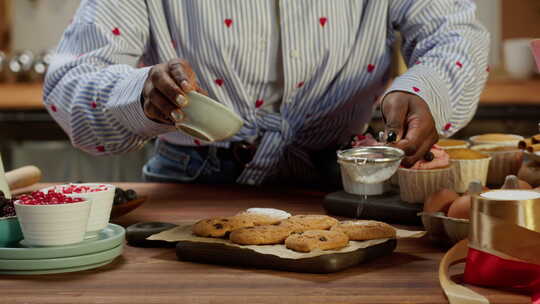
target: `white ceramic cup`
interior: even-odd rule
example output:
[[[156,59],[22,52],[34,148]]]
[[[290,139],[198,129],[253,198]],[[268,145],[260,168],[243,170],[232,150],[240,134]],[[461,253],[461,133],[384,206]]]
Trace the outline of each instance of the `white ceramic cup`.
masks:
[[[534,75],[535,71],[535,65],[534,58],[530,50],[530,44],[532,39],[526,38],[520,38],[518,39],[511,39],[505,40],[503,44],[504,52],[505,69],[512,78],[519,79],[527,79]]]
[[[114,199],[115,189],[115,185],[95,183],[83,183],[79,184],[68,184],[46,188],[41,190],[46,193],[49,189],[57,188],[60,192],[62,187],[69,187],[70,185],[83,186],[87,186],[93,189],[98,188],[103,184],[107,190],[95,192],[80,193],[66,194],[66,196],[75,197],[79,197],[91,201],[91,208],[86,231],[86,238],[91,238],[96,236],[102,229],[106,228],[109,222]]]
[[[235,135],[241,128],[243,124],[243,120],[237,114],[227,107],[208,97],[199,93],[193,91],[187,94],[188,105],[183,108],[185,115],[185,119],[181,123],[177,123],[176,127],[181,131],[191,136],[210,142],[221,141],[229,138]]]
[[[14,204],[23,234],[25,243],[34,246],[58,246],[79,243],[84,240],[91,205],[90,201],[85,201],[74,203],[47,205],[25,205],[18,201]]]

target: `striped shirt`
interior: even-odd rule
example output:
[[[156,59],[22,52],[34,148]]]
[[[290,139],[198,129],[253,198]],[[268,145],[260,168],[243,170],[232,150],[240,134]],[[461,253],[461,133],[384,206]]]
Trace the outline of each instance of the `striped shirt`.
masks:
[[[255,156],[238,179],[238,183],[259,184],[278,173],[308,176],[315,171],[309,156],[310,151],[341,143],[370,120],[376,101],[389,92],[399,90],[418,95],[427,102],[441,134],[451,135],[472,120],[486,78],[489,35],[476,20],[474,2],[467,0],[279,0],[279,25],[284,79],[281,104],[278,112],[272,113],[261,110],[268,89],[269,66],[273,64],[275,45],[270,43],[276,20],[275,0],[244,1],[180,0],[87,0],[82,2],[73,20],[64,33],[45,81],[44,101],[49,111],[69,136],[74,146],[97,155],[118,154],[138,149],[155,136],[176,144],[185,145],[206,144],[176,131],[173,127],[153,122],[145,116],[140,101],[140,95],[151,65],[181,57],[191,63],[201,85],[212,97],[238,113],[244,119],[244,126],[231,142],[260,136],[260,144]],[[385,84],[390,76],[390,66],[396,30],[402,33],[403,53],[409,68],[407,72],[393,81],[385,92]],[[213,145],[227,147],[229,142],[220,142]]]

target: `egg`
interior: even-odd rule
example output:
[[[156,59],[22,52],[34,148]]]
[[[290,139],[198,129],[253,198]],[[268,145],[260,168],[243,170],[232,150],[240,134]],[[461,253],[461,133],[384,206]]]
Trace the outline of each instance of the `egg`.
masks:
[[[518,185],[519,189],[528,190],[533,189],[533,188],[530,184],[525,181],[521,180],[518,180]]]
[[[454,201],[451,204],[447,214],[448,217],[466,219],[470,219],[471,197],[470,195],[465,195],[458,198]]]
[[[424,204],[424,212],[429,213],[442,212],[446,213],[448,210],[452,202],[460,196],[456,192],[450,189],[443,189],[430,195],[426,200]]]

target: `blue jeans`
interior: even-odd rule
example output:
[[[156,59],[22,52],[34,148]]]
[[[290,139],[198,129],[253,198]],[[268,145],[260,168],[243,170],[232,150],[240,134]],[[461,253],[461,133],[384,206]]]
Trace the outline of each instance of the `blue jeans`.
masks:
[[[217,147],[210,147],[202,149],[196,147],[178,146],[157,139],[156,143],[154,155],[143,168],[143,174],[144,180],[148,182],[179,183],[220,184],[233,184],[242,172],[243,166],[237,162],[234,158],[229,155],[225,156],[219,155]],[[279,177],[265,183],[269,184],[276,184],[281,185],[288,183],[298,186],[335,191],[341,187],[341,180],[338,166],[337,166],[335,149],[320,151],[311,156],[317,166],[323,179],[317,182],[313,182],[306,184],[292,177]]]
[[[145,181],[150,182],[200,183],[205,184],[230,184],[235,183],[237,178],[242,171],[241,165],[232,158],[222,157],[218,157],[217,147],[200,148],[174,145],[161,140],[157,140],[155,146],[155,151],[153,156],[143,168],[143,176]]]

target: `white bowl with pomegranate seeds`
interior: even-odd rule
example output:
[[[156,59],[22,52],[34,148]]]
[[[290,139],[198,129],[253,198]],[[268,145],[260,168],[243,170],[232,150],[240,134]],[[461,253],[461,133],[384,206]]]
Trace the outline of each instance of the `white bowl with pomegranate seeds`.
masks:
[[[27,195],[20,196],[14,204],[24,237],[25,243],[34,246],[56,246],[73,244],[82,242],[85,236],[87,224],[90,212],[91,203],[83,198],[71,197],[58,193],[45,193],[37,191]]]
[[[115,191],[115,186],[109,184],[91,183],[85,183],[77,184],[73,183],[71,184],[67,184],[55,186],[40,190],[45,193],[56,192],[72,197],[79,197],[91,201],[91,208],[87,228],[87,233],[86,237],[89,238],[96,236],[103,229],[108,225],[113,203]]]

